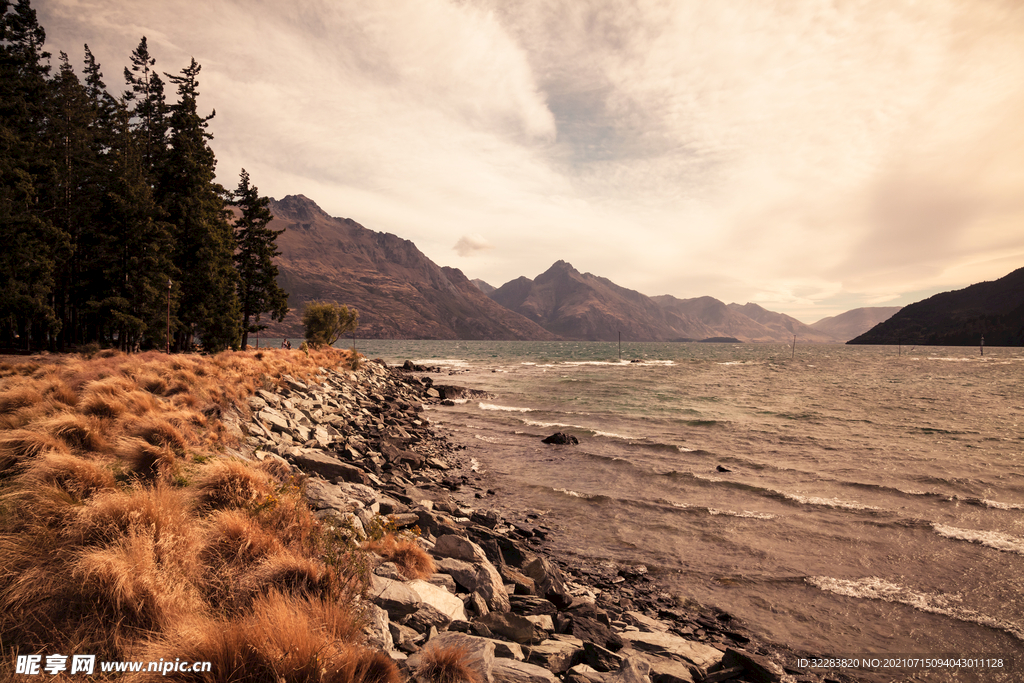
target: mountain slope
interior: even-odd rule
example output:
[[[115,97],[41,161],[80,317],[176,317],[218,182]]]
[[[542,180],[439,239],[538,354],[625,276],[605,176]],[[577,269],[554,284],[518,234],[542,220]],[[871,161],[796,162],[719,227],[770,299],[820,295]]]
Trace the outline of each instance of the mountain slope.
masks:
[[[765,327],[776,341],[791,341],[795,335],[800,341],[826,343],[836,341],[831,335],[815,330],[810,326],[788,315],[767,310],[757,304],[749,303],[742,305],[734,303],[728,305],[729,309],[743,315]]]
[[[840,341],[846,341],[854,338],[866,332],[876,325],[887,320],[903,307],[865,307],[850,310],[838,315],[824,318],[810,325],[816,331],[830,335]]]
[[[983,335],[986,344],[994,346],[1016,346],[1024,343],[1024,267],[994,281],[978,283],[960,290],[941,293],[905,307],[890,318],[847,343],[853,344],[876,344],[977,345]]]
[[[279,283],[289,294],[289,305],[293,310],[283,323],[269,325],[263,336],[301,336],[300,312],[304,302],[313,299],[326,299],[353,306],[360,311],[360,325],[356,335],[361,338],[488,339],[554,339],[553,335],[534,323],[500,306],[486,296],[457,269],[439,267],[427,258],[412,242],[391,234],[372,231],[349,219],[333,218],[304,196],[292,195],[269,204],[274,217],[269,227],[286,230],[277,241],[281,254],[275,261],[279,269]]]
[[[667,341],[684,338],[697,339],[713,336],[710,329],[686,316],[665,309],[643,294],[619,286],[607,279],[578,271],[565,261],[558,261],[534,280],[523,277],[510,281],[490,294],[491,298],[503,306],[519,313],[565,339],[615,341],[620,331],[624,339],[640,341]]]

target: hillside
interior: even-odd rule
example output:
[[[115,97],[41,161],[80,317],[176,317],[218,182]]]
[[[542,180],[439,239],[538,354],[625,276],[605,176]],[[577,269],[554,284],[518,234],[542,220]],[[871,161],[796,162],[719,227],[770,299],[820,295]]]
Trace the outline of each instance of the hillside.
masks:
[[[855,344],[977,345],[983,335],[986,344],[994,346],[1016,346],[1024,343],[1024,267],[994,281],[978,283],[960,290],[941,293],[905,307],[890,318],[847,343]]]
[[[331,217],[306,196],[292,195],[270,205],[274,218],[269,227],[286,230],[276,241],[282,254],[276,259],[280,274],[278,282],[289,294],[289,306],[293,309],[283,323],[269,325],[263,336],[301,337],[302,329],[299,315],[304,302],[313,299],[335,300],[360,310],[359,338],[477,339],[554,339],[554,335],[519,315],[504,308],[487,297],[457,269],[437,266],[410,241],[388,233],[374,232],[349,219]]]
[[[866,332],[876,325],[887,320],[903,307],[867,307],[854,309],[838,315],[824,318],[810,325],[816,331],[829,335],[841,341],[846,341],[854,338]]]
[[[666,310],[641,293],[621,287],[607,279],[578,271],[565,261],[558,261],[534,280],[522,277],[507,283],[490,294],[491,298],[503,306],[523,315],[553,333],[567,339],[615,341],[620,331],[624,339],[651,341],[668,341],[685,338],[698,339],[713,336],[710,329],[686,316]]]

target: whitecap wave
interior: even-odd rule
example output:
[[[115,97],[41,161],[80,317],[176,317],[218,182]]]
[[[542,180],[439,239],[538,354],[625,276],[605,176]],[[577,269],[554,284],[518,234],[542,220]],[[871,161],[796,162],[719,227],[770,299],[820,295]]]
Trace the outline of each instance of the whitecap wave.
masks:
[[[944,537],[956,540],[961,540],[986,546],[997,550],[1024,555],[1024,539],[999,532],[956,528],[936,523],[931,526],[936,533]]]
[[[569,489],[561,488],[555,488],[554,490],[569,496],[582,499],[591,499],[595,496],[589,494],[581,493]]]
[[[884,508],[859,503],[854,501],[845,501],[838,498],[826,498],[810,496],[804,496],[780,492],[782,496],[788,499],[802,504],[828,507],[833,508],[855,510],[881,510]]]
[[[905,586],[876,577],[868,577],[856,580],[841,579],[824,576],[806,577],[805,582],[821,590],[844,596],[863,599],[871,599],[906,605],[923,612],[947,616],[960,621],[967,622],[1005,631],[1019,640],[1024,641],[1024,626],[993,617],[962,607],[957,604],[962,602],[962,596],[949,594],[930,594],[913,590]]]
[[[519,407],[503,406],[494,404],[479,402],[478,407],[482,410],[502,411],[509,412],[533,412],[533,409],[529,408]]]

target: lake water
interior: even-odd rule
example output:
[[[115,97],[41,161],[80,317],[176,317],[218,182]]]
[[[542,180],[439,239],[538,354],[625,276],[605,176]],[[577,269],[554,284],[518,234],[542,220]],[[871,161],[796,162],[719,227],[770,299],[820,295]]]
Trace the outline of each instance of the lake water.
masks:
[[[1024,680],[1024,350],[931,347],[912,348],[817,345],[789,346],[741,344],[622,344],[622,362],[615,343],[359,341],[357,348],[369,358],[443,365],[458,374],[434,380],[489,391],[493,398],[431,408],[430,419],[448,429],[498,494],[484,501],[513,515],[538,509],[553,531],[550,541],[559,552],[646,565],[672,594],[729,611],[769,639],[820,655],[982,655],[1015,658],[1012,673],[864,675],[866,680]],[[579,446],[548,446],[539,441],[557,430],[578,436]]]

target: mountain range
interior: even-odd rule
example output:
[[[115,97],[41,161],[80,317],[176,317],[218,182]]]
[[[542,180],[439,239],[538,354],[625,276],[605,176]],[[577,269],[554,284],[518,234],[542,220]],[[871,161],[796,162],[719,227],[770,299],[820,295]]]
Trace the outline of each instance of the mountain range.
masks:
[[[334,300],[357,308],[361,314],[357,337],[387,339],[616,340],[620,332],[623,339],[634,341],[684,341],[723,338],[752,342],[791,342],[794,336],[804,342],[843,342],[893,314],[893,309],[859,309],[812,326],[754,304],[727,304],[708,296],[686,299],[665,295],[650,297],[589,273],[581,273],[563,260],[532,280],[523,276],[496,288],[481,280],[469,280],[459,269],[437,266],[410,241],[391,234],[370,230],[349,219],[332,217],[303,195],[290,195],[280,200],[271,200],[272,229],[286,229],[278,238],[279,284],[288,292],[291,311],[282,323],[269,323],[263,337],[301,337],[302,329],[299,313],[306,300]]]

